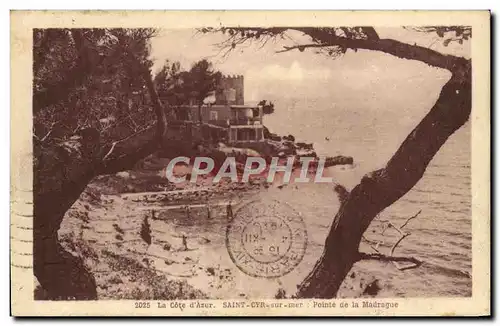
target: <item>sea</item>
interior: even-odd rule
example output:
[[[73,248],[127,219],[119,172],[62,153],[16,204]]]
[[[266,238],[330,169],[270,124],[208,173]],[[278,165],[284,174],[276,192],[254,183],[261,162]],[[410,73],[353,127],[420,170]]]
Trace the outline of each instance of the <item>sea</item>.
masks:
[[[417,217],[409,221],[403,231],[412,233],[396,247],[394,255],[415,257],[426,262],[421,267],[404,271],[371,264],[366,266],[367,272],[389,281],[391,290],[385,292],[385,296],[470,296],[472,289],[470,276],[472,272],[471,185],[471,143],[470,122],[469,121],[449,138],[430,163],[420,181],[403,197],[382,212],[365,234],[366,239],[384,253],[388,253],[400,236],[396,230],[388,230],[381,236],[385,223],[376,221],[389,221],[396,225],[402,225],[409,218],[420,212]],[[347,155],[353,157],[355,163],[352,168],[342,168],[331,171],[335,182],[346,185],[349,190],[356,185],[364,174],[384,166],[402,142],[430,108],[423,108],[414,113],[398,109],[386,109],[368,108],[357,110],[351,106],[342,106],[327,98],[311,99],[275,99],[275,113],[265,117],[264,123],[272,132],[282,135],[292,134],[298,141],[312,142],[319,156]],[[328,211],[331,189],[312,184],[308,191],[315,193],[316,203],[310,208],[317,210],[317,229],[330,228],[329,222],[336,212]],[[364,246],[369,252],[372,246]]]
[[[423,262],[419,267],[401,270],[391,263],[375,261],[365,261],[356,263],[338,295],[346,297],[360,295],[350,291],[357,286],[361,288],[369,282],[377,279],[381,288],[376,297],[466,297],[472,295],[471,170],[471,144],[470,123],[466,123],[449,138],[432,160],[420,181],[402,198],[379,214],[366,232],[359,249],[363,252],[389,254],[401,235],[396,228],[386,228],[388,223],[399,227],[403,233],[410,233],[394,249],[394,256],[413,257]],[[297,141],[312,143],[319,156],[345,155],[354,157],[354,165],[331,167],[327,172],[335,182],[344,185],[349,191],[359,182],[364,174],[383,167],[406,137],[431,107],[423,107],[417,110],[386,107],[373,107],[365,103],[353,101],[345,105],[334,99],[324,98],[277,98],[273,100],[276,112],[265,116],[264,123],[272,132],[281,135],[293,135]],[[284,289],[287,294],[293,294],[297,286],[312,269],[323,250],[325,240],[339,206],[339,201],[331,184],[318,184],[308,183],[258,191],[252,199],[264,203],[270,199],[284,201],[301,215],[307,230],[306,250],[301,261],[292,272],[280,278],[257,278],[243,274],[230,259],[224,238],[227,221],[225,216],[212,215],[210,220],[167,219],[166,222],[178,232],[182,232],[192,237],[203,237],[210,240],[210,245],[199,249],[200,263],[211,264],[217,268],[230,271],[232,275],[232,285],[207,286],[207,290],[216,298],[273,298],[278,289]],[[199,284],[207,283],[201,277]],[[366,284],[358,284],[360,278]]]

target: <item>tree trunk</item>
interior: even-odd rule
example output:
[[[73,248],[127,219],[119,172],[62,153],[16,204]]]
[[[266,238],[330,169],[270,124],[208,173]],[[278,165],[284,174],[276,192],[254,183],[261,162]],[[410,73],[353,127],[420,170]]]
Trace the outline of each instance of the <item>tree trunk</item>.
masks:
[[[468,120],[471,112],[471,68],[469,62],[454,70],[450,79],[444,86],[437,101],[430,111],[406,139],[384,168],[370,173],[362,178],[361,182],[353,189],[341,206],[335,217],[330,231],[325,242],[324,252],[311,272],[299,286],[297,296],[303,298],[330,298],[335,297],[339,288],[347,274],[355,262],[359,260],[358,248],[363,234],[377,214],[403,196],[421,179],[426,168],[433,157],[450,136]]]
[[[81,261],[64,250],[60,245],[57,234],[65,213],[74,203],[94,176],[94,163],[97,158],[92,150],[99,141],[98,137],[93,140],[91,136],[99,135],[97,131],[87,129],[80,135],[55,147],[45,148],[35,145],[34,158],[34,248],[34,273],[44,290],[48,293],[49,299],[97,299],[95,279],[83,266]]]
[[[71,207],[92,179],[97,175],[113,173],[130,168],[139,160],[158,149],[165,138],[167,123],[164,111],[157,96],[149,71],[144,71],[144,77],[154,105],[157,121],[155,125],[101,149],[99,131],[90,128],[82,130],[68,140],[54,146],[44,146],[39,142],[34,142],[34,182],[33,186],[34,194],[34,273],[50,300],[92,300],[97,299],[96,283],[92,274],[88,272],[81,259],[72,255],[61,247],[57,234],[66,211]]]

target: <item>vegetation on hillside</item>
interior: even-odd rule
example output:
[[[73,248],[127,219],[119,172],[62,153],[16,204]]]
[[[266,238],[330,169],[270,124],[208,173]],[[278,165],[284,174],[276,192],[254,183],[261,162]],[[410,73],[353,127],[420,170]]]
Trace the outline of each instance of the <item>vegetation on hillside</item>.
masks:
[[[218,71],[214,69],[213,64],[205,59],[194,63],[189,70],[183,70],[179,62],[171,63],[168,59],[155,77],[155,82],[160,99],[164,105],[169,105],[175,110],[181,105],[194,104],[198,106],[199,110],[207,97],[217,90],[220,85],[222,74]],[[177,112],[177,115],[181,115],[181,112]]]

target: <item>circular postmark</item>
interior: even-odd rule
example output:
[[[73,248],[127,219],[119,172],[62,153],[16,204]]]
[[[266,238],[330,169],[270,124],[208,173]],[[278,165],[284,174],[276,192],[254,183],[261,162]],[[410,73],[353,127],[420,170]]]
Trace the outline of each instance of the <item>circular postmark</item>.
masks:
[[[229,222],[226,231],[226,245],[230,258],[240,270],[250,276],[257,277],[274,278],[284,276],[293,270],[301,261],[304,255],[307,243],[307,234],[304,222],[300,214],[287,204],[274,200],[269,202],[253,201],[239,208]]]

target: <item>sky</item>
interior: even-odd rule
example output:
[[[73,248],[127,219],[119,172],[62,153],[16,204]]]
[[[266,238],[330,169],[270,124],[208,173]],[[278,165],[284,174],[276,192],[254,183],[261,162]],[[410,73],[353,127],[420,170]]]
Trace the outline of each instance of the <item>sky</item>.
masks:
[[[434,89],[449,77],[448,73],[437,68],[430,67],[420,62],[400,59],[387,54],[375,51],[360,50],[356,52],[349,51],[339,58],[334,59],[323,54],[316,54],[311,50],[276,53],[285,46],[309,42],[308,38],[297,32],[287,32],[287,39],[269,43],[261,48],[257,45],[245,45],[234,50],[224,58],[215,44],[224,40],[224,34],[199,34],[193,29],[170,29],[161,31],[152,41],[152,57],[155,63],[154,69],[158,70],[166,60],[179,61],[186,70],[196,61],[205,58],[214,63],[215,68],[225,74],[240,74],[245,76],[245,102],[256,101],[270,97],[328,97],[333,91],[355,97],[356,92],[394,92],[394,96],[404,97],[405,93],[398,92],[398,85],[405,84],[407,92],[411,92],[412,82],[419,87]],[[442,40],[435,34],[421,33],[400,28],[375,28],[381,38],[390,38],[413,44],[429,47],[437,51],[466,57],[470,57],[469,41],[461,45],[453,41],[447,48],[442,45]],[[422,94],[426,94],[426,89],[421,90]]]

